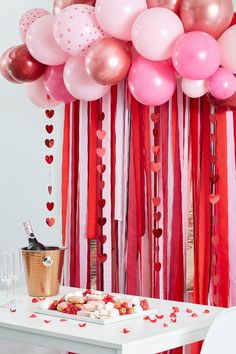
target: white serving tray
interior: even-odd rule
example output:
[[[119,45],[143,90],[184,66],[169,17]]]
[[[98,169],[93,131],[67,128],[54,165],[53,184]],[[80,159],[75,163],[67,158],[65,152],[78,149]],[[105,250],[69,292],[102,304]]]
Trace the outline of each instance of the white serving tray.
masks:
[[[38,308],[33,312],[40,314],[57,317],[69,319],[86,322],[105,325],[133,319],[147,316],[148,315],[153,315],[157,313],[157,309],[151,309],[144,311],[141,313],[137,313],[126,315],[122,315],[116,318],[106,319],[96,319],[88,317],[69,314],[63,313],[56,310],[51,310],[39,308]]]

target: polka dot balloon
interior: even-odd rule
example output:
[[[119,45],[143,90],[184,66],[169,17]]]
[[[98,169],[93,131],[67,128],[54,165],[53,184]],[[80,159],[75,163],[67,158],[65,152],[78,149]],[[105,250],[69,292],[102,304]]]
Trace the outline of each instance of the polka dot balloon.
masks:
[[[57,16],[54,23],[54,36],[56,40],[58,45],[65,51],[74,56],[81,55],[85,55],[87,50],[89,49],[93,42],[108,36],[103,30],[96,20],[95,11],[92,6],[78,4],[70,6],[62,10]]]
[[[20,20],[19,27],[20,36],[23,42],[25,43],[26,41],[26,35],[29,28],[37,19],[42,17],[43,16],[51,14],[47,11],[43,9],[39,8],[34,8],[25,12],[22,16]]]

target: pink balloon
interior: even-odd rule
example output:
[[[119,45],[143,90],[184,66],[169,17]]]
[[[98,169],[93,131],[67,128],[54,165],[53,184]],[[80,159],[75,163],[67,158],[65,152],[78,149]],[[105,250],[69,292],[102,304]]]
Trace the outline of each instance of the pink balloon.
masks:
[[[235,93],[236,89],[236,79],[233,73],[228,70],[223,68],[219,68],[213,76],[209,79],[208,83],[209,91],[211,95],[218,99],[226,99],[230,97]]]
[[[63,76],[64,69],[64,65],[59,65],[55,66],[48,66],[44,74],[44,83],[46,90],[50,97],[52,97],[54,100],[66,103],[72,102],[76,100],[68,91],[65,86]]]
[[[45,109],[49,108],[53,108],[60,104],[60,102],[57,102],[50,97],[47,92],[44,85],[43,75],[42,77],[35,81],[31,83],[28,83],[24,86],[26,86],[26,91],[27,95],[31,102],[37,106]]]
[[[177,39],[184,33],[184,29],[181,21],[177,15],[170,10],[165,8],[158,7],[156,8],[151,8],[147,10],[142,12],[136,19],[133,25],[132,30],[132,40],[135,47],[138,52],[143,56],[148,59],[153,60],[164,60],[170,58],[172,54],[173,47]]]
[[[214,74],[218,68],[220,64],[221,59],[219,46],[216,40],[210,35],[204,32],[198,31],[194,31],[185,34],[180,37],[177,41],[174,46],[172,58],[174,66],[176,70],[182,77],[191,79],[195,80],[199,80],[208,78]]]
[[[235,73],[236,73],[236,53],[235,49],[236,31],[236,25],[232,25],[234,26],[229,27],[221,36],[218,41],[220,47],[221,55],[221,66]]]
[[[95,11],[98,21],[104,30],[112,36],[127,41],[131,40],[131,31],[133,23],[136,18],[142,11],[147,9],[147,5],[146,0],[96,0]]]
[[[91,101],[96,100],[104,96],[109,90],[110,86],[101,85],[97,83],[89,77],[86,71],[85,66],[85,57],[72,57],[68,59],[68,60],[65,66],[64,73],[64,81],[66,86],[68,90],[72,95],[78,99],[85,101]]]
[[[30,26],[39,18],[46,15],[50,15],[51,14],[47,11],[43,9],[39,8],[34,8],[25,12],[22,16],[20,20],[19,26],[19,30],[20,36],[24,44],[25,42],[26,44],[26,38],[27,32]]]
[[[53,33],[53,24],[56,16],[52,15],[48,15],[40,18],[31,25],[27,33],[26,39],[26,43],[29,50],[32,56],[38,61],[47,65],[57,65],[64,64],[67,59],[69,55],[63,51],[57,44],[54,38]]]
[[[140,56],[137,56],[132,65],[129,73],[128,82],[130,90],[133,96],[141,103],[148,106],[156,106],[161,105],[168,101],[172,96],[175,90],[176,86],[176,81],[175,72],[167,62],[157,62],[151,61]]]
[[[96,18],[95,13],[94,7],[91,6],[78,4],[79,5],[73,5],[66,8],[61,12],[57,16],[54,23],[54,36],[56,41],[60,48],[67,52],[71,55],[75,56],[80,55],[84,55],[87,49],[90,48],[91,44],[96,41],[107,36],[103,30],[99,25]]]

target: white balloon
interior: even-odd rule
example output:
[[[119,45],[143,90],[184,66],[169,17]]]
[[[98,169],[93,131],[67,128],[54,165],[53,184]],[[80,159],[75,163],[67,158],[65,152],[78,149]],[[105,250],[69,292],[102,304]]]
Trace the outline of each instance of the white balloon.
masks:
[[[207,80],[192,80],[187,78],[183,78],[181,84],[182,89],[183,91],[188,97],[193,98],[197,98],[201,97],[207,93],[208,89],[207,84]]]

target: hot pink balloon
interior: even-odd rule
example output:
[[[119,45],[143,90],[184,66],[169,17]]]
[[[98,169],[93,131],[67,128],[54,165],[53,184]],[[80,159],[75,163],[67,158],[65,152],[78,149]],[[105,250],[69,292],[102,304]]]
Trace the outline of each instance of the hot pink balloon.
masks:
[[[211,95],[218,99],[226,99],[230,97],[235,93],[236,89],[236,79],[233,73],[228,70],[223,68],[219,68],[215,74],[209,79],[208,83],[209,91]]]
[[[132,40],[135,47],[138,52],[143,56],[148,59],[153,60],[164,60],[170,58],[172,54],[173,47],[177,39],[184,33],[184,29],[181,21],[177,15],[170,10],[165,8],[158,7],[156,8],[151,8],[143,12],[138,16],[134,22],[132,29]]]
[[[12,83],[22,83],[20,82],[19,82],[12,77],[9,68],[8,70],[9,55],[15,47],[12,47],[8,49],[1,55],[0,60],[0,71],[3,77],[7,80]]]
[[[136,18],[142,11],[147,9],[146,0],[97,0],[95,7],[96,16],[100,24],[104,30],[112,36],[127,41],[131,40],[131,32],[133,23]]]
[[[54,38],[53,33],[53,24],[56,16],[51,15],[47,15],[40,18],[31,25],[27,33],[26,39],[26,43],[29,50],[32,56],[40,62],[49,65],[57,65],[64,64],[67,59],[69,55],[62,50],[57,44]]]
[[[97,83],[89,77],[86,71],[85,66],[85,61],[84,57],[71,57],[67,62],[65,66],[64,73],[64,81],[66,86],[68,90],[72,95],[78,99],[85,101],[91,101],[96,100],[104,96],[109,90],[110,86],[101,85]]]
[[[53,108],[60,104],[60,102],[57,102],[51,98],[48,94],[44,85],[43,75],[42,77],[35,81],[31,83],[28,83],[24,86],[26,86],[26,91],[27,95],[31,102],[37,106],[42,108],[47,109]]]
[[[163,104],[169,100],[172,96],[175,90],[176,86],[176,81],[175,72],[167,62],[157,62],[151,61],[140,56],[137,56],[132,65],[129,73],[128,82],[130,90],[133,96],[141,103],[148,106],[158,106]]]
[[[60,48],[67,52],[71,55],[75,56],[80,55],[84,55],[92,43],[107,36],[103,30],[98,23],[96,18],[95,13],[94,7],[86,5],[73,5],[66,8],[56,17],[54,24],[54,36],[56,41]]]
[[[198,31],[194,31],[185,34],[180,37],[177,41],[174,46],[172,58],[174,66],[176,70],[182,77],[191,79],[195,80],[199,80],[208,78],[214,74],[218,68],[220,64],[221,59],[219,46],[216,40],[210,35],[204,32]]]
[[[64,65],[58,65],[56,66],[49,66],[46,70],[44,76],[44,83],[46,90],[50,97],[52,97],[55,101],[59,101],[65,103],[67,103],[72,102],[76,100],[68,91],[65,86],[63,76],[64,69]]]
[[[20,20],[19,26],[19,30],[20,36],[23,42],[26,43],[26,38],[27,32],[30,26],[39,18],[46,15],[50,15],[51,14],[47,11],[43,9],[39,8],[34,8],[25,12],[22,16]]]

